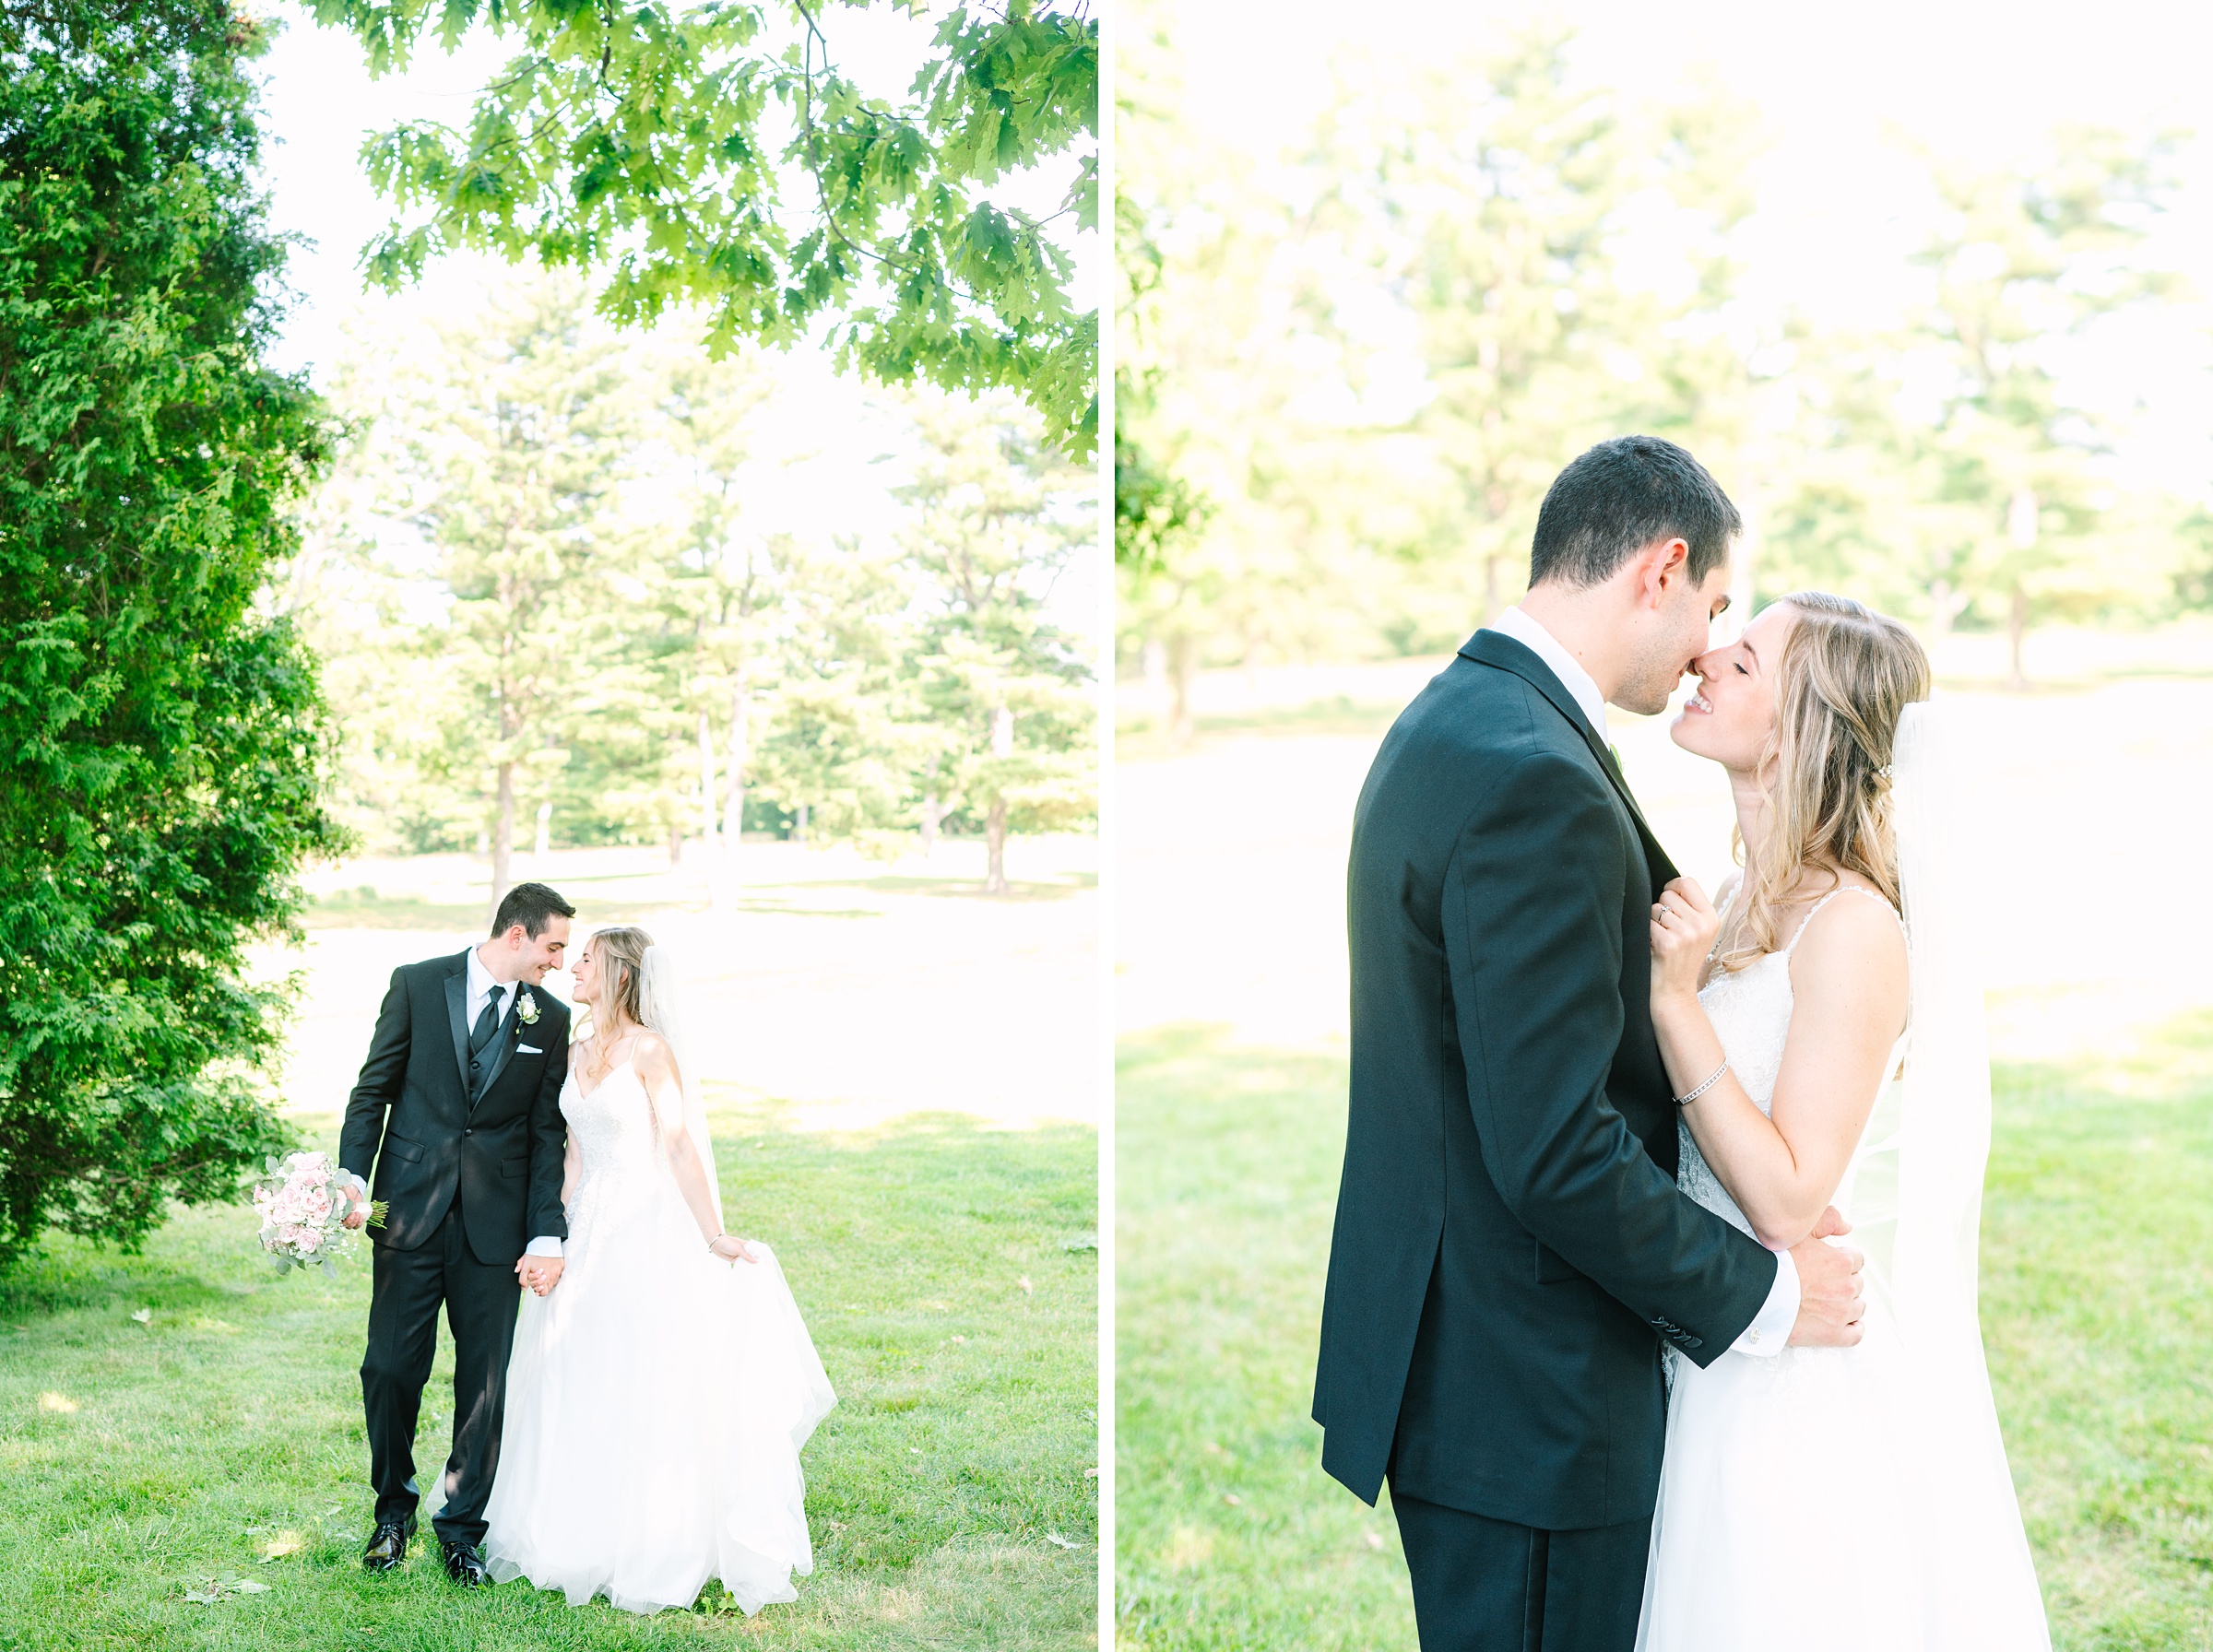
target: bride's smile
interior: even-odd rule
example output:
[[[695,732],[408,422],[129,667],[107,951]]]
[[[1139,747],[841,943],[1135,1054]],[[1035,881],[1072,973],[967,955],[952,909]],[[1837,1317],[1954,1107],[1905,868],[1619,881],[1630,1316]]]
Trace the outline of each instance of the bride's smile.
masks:
[[[1717,761],[1733,773],[1748,774],[1758,771],[1776,728],[1777,702],[1773,671],[1796,617],[1790,605],[1778,602],[1752,620],[1735,643],[1706,652],[1691,663],[1699,682],[1671,726],[1671,738],[1682,749]]]

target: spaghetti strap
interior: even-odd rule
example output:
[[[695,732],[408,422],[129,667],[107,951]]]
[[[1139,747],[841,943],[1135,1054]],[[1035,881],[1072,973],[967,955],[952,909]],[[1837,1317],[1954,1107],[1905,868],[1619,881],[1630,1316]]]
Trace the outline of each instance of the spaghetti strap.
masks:
[[[1782,956],[1788,958],[1814,919],[1832,901],[1842,893],[1858,893],[1874,900],[1902,925],[1902,919],[1888,900],[1876,891],[1854,885],[1843,885],[1828,893],[1817,903],[1802,921],[1782,950]]]

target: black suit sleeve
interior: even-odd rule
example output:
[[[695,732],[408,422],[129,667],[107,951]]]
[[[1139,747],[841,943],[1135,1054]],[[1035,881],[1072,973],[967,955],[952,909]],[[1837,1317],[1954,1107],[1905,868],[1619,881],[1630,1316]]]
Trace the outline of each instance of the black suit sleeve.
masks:
[[[339,1166],[368,1181],[381,1143],[386,1111],[400,1096],[410,1049],[411,1018],[404,970],[396,970],[377,1018],[369,1051],[345,1111],[340,1139]]]
[[[1460,1042],[1467,1056],[1469,1099],[1487,1172],[1510,1210],[1529,1232],[1703,1365],[1723,1352],[1757,1315],[1772,1286],[1778,1263],[1761,1245],[1682,1195],[1629,1129],[1604,1088],[1623,1032],[1624,841],[1606,783],[1561,753],[1537,752],[1518,761],[1463,827],[1445,880],[1445,938]]]
[[[527,1200],[527,1236],[531,1239],[548,1236],[566,1241],[568,1231],[561,1198],[564,1171],[566,1125],[558,1103],[567,1071],[568,1025],[562,1021],[558,1040],[550,1040],[538,1092],[529,1115],[529,1162]]]

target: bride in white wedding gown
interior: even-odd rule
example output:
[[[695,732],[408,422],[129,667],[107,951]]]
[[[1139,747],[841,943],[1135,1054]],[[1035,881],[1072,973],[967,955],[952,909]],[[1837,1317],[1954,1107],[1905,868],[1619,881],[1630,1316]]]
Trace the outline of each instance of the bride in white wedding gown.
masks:
[[[1701,681],[1673,732],[1677,744],[1724,765],[1735,794],[1746,874],[1719,913],[1688,879],[1670,884],[1653,911],[1653,1024],[1682,1105],[1678,1184],[1691,1198],[1779,1251],[1813,1233],[1832,1205],[1867,1257],[1864,1339],[1850,1349],[1789,1348],[1773,1360],[1725,1352],[1703,1370],[1667,1352],[1671,1398],[1638,1652],[2042,1652],[2049,1635],[1989,1390],[1975,1309],[1975,1248],[1990,1107],[1981,997],[1961,905],[1970,870],[1959,817],[1959,753],[1944,750],[1923,652],[1906,629],[1847,599],[1804,592],[1770,606],[1732,644],[1695,662]]]
[[[812,1570],[799,1451],[835,1399],[775,1257],[765,1245],[725,1234],[704,1119],[678,1064],[680,1048],[666,955],[642,928],[599,930],[574,965],[578,1003],[591,1011],[593,1036],[574,1045],[561,1103],[570,1131],[563,1198],[570,1230],[553,1284],[524,1298],[510,1369],[505,1422],[484,1548],[491,1575],[563,1590],[574,1605],[602,1594],[616,1607],[641,1613],[692,1606],[709,1578],[718,1578],[746,1612],[797,1598],[792,1575]]]

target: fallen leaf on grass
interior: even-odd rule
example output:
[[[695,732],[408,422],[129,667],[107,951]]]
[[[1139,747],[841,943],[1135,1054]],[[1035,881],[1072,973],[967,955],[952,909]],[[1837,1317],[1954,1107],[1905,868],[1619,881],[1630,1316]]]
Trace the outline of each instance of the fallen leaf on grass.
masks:
[[[49,1391],[41,1394],[40,1400],[41,1410],[59,1413],[75,1413],[80,1409],[77,1402],[57,1392]]]
[[[967,1339],[963,1335],[955,1334],[949,1339],[953,1343],[959,1344],[964,1344]]]
[[[233,1577],[209,1580],[201,1589],[186,1591],[184,1598],[187,1601],[207,1604],[215,1603],[233,1595],[269,1592],[271,1586],[253,1579]]]
[[[1083,1479],[1095,1481],[1099,1476],[1100,1471],[1098,1466],[1095,1465],[1084,1469]]]
[[[1025,1293],[1032,1293],[1034,1290],[1033,1281],[1025,1275],[1018,1276],[1017,1283],[1020,1289]]]
[[[148,1308],[142,1308],[134,1312],[130,1316],[132,1320],[142,1326],[150,1328],[152,1317],[152,1311]]]
[[[305,1547],[304,1542],[297,1533],[288,1531],[280,1534],[262,1546],[262,1556],[264,1564],[274,1561],[284,1556],[299,1552]]]
[[[1369,1531],[1363,1534],[1368,1549],[1379,1552],[1385,1548],[1385,1540],[1379,1533]]]
[[[1224,1502],[1229,1506],[1241,1506],[1241,1498],[1234,1493],[1224,1493]]]
[[[1048,1531],[1045,1534],[1047,1541],[1065,1550],[1073,1551],[1080,1547],[1078,1543],[1065,1538],[1056,1532]]]

